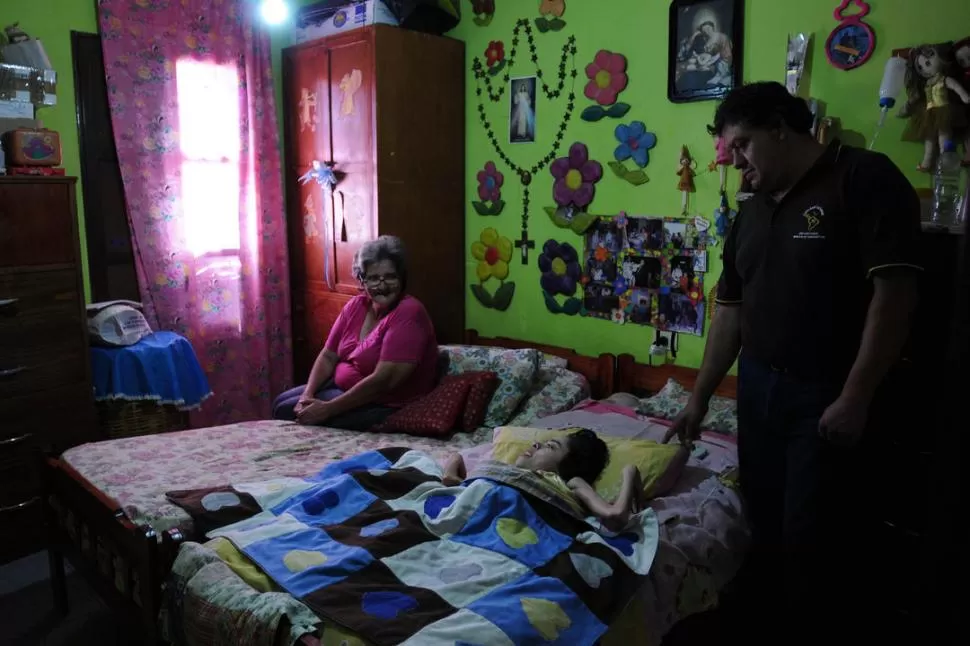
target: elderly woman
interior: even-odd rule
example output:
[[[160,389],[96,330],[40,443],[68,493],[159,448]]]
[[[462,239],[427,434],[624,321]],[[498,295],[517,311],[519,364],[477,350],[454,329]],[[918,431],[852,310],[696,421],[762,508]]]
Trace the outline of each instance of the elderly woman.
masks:
[[[416,299],[406,294],[407,272],[404,247],[400,239],[392,236],[382,236],[361,246],[354,258],[353,271],[363,291],[345,305],[330,332],[324,348],[316,359],[307,384],[282,393],[274,402],[274,418],[296,420],[300,423],[352,430],[369,430],[399,408],[430,392],[435,384],[438,351],[432,322],[423,305]]]

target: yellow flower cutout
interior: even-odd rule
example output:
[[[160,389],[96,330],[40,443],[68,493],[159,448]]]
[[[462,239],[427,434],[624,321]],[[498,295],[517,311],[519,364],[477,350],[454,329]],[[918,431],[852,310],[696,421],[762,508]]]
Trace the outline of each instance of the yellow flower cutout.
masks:
[[[476,269],[479,280],[484,282],[493,277],[503,281],[508,277],[509,269],[509,263],[512,253],[512,243],[508,238],[499,235],[494,228],[489,227],[484,229],[481,233],[479,241],[474,242],[471,246],[472,256],[479,261]]]
[[[539,11],[541,15],[552,15],[561,18],[565,11],[565,0],[541,0]]]

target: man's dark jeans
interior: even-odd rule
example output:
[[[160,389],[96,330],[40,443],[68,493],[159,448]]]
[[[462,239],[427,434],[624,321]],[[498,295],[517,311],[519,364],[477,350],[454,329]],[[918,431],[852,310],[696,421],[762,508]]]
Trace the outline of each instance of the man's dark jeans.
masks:
[[[855,547],[858,537],[857,520],[861,515],[859,477],[861,469],[858,450],[839,448],[818,434],[819,420],[826,408],[839,396],[842,384],[805,380],[742,356],[738,384],[740,486],[752,532],[752,546],[746,569],[747,596],[766,629],[777,617],[788,627],[782,634],[792,635],[790,628],[797,626],[799,637],[833,639],[828,624],[854,612],[853,601],[862,555]]]

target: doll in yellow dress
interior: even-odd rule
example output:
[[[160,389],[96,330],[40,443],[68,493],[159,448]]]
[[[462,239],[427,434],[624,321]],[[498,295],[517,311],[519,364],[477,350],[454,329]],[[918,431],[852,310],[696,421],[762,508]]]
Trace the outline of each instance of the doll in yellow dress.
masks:
[[[924,172],[932,172],[938,155],[946,142],[962,132],[966,126],[966,111],[963,106],[970,103],[970,95],[957,78],[956,67],[949,44],[919,46],[912,50],[907,63],[906,84],[908,99],[899,116],[910,119],[903,135],[904,141],[924,142],[924,158],[917,168]]]

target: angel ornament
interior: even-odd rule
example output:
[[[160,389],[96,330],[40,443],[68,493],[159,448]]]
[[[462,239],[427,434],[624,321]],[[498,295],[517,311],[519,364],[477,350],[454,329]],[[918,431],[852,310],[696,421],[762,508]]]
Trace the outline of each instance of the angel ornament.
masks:
[[[315,181],[319,185],[326,191],[332,190],[337,185],[337,179],[333,169],[333,163],[322,163],[318,160],[314,160],[309,171],[299,178],[300,185],[305,185],[311,181]]]
[[[696,162],[691,156],[687,146],[682,146],[682,149],[679,163],[680,167],[677,173],[680,179],[678,184],[678,188],[682,193],[682,215],[688,215],[689,209],[689,194],[695,192],[694,178],[696,174]]]
[[[948,44],[922,45],[913,49],[908,59],[905,83],[908,99],[899,116],[910,119],[903,136],[903,141],[924,142],[924,156],[917,169],[923,172],[932,172],[937,158],[946,141],[952,141],[955,134],[961,133],[967,124],[967,111],[965,106],[970,104],[970,95],[957,78],[957,67]]]

